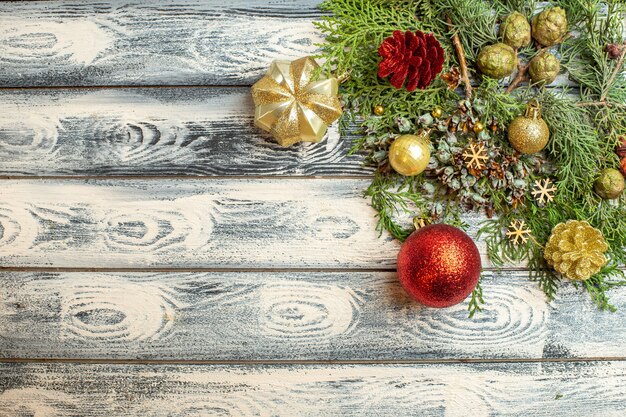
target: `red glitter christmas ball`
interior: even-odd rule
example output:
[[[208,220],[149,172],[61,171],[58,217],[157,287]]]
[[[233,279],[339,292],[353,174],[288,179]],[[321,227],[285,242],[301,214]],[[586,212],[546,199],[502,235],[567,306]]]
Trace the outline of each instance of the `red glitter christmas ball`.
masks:
[[[443,224],[436,224],[420,228],[410,235],[401,248],[398,257],[397,270],[400,281],[407,292],[420,303],[427,306],[440,308],[452,306],[462,301],[471,293],[478,283],[481,270],[481,262],[480,255],[475,243],[468,235],[458,228]]]

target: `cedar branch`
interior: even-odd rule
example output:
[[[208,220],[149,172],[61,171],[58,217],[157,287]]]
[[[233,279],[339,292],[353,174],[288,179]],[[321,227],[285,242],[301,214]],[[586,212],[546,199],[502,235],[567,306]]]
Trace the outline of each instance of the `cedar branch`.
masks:
[[[510,84],[504,92],[509,93],[512,91],[522,82],[528,79],[527,74],[528,69],[530,65],[528,64],[523,64],[521,59],[518,64],[518,68],[517,75]]]
[[[613,84],[617,76],[620,72],[622,68],[626,54],[626,42],[622,45],[622,50],[621,52],[615,68],[610,78],[605,87],[605,89],[600,99],[601,102],[605,102],[610,88]]]
[[[457,30],[452,37],[452,41],[456,51],[459,62],[462,80],[463,80],[466,98],[471,101],[472,95],[472,88],[469,77],[467,64],[464,51]],[[450,28],[454,30],[452,19],[448,16],[446,16],[447,23]]]
[[[582,102],[575,103],[577,107],[613,107],[622,108],[626,107],[626,104],[616,103],[612,103],[605,100],[604,101]]]

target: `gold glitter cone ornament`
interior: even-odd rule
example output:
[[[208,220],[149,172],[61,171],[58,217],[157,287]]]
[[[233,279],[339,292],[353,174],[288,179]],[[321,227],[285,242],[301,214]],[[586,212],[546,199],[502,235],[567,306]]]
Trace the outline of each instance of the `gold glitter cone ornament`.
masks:
[[[311,57],[306,57],[293,61],[273,61],[266,75],[252,86],[252,95],[256,107],[255,114],[255,125],[271,133],[279,144],[286,147],[298,142],[319,142],[323,137],[329,125],[340,117],[342,112],[340,103],[337,97],[338,89],[338,80],[334,78],[324,78],[312,79],[314,72],[319,66]]]
[[[570,220],[565,223],[558,224],[553,230],[544,251],[544,256],[548,264],[568,279],[579,281],[585,280],[598,273],[607,262],[604,254],[608,248],[602,233],[585,221]]]

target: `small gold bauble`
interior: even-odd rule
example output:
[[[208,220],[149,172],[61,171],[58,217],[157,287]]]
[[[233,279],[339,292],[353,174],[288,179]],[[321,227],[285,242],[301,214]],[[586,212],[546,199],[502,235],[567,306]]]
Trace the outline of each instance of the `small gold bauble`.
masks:
[[[440,107],[436,107],[432,110],[431,115],[435,118],[439,118],[443,116],[443,111]]]
[[[562,275],[571,280],[581,281],[589,278],[599,272],[608,261],[604,253],[608,250],[608,246],[601,232],[585,221],[570,220],[565,223],[558,224],[552,231],[544,251],[544,257],[549,265]]]
[[[525,115],[515,118],[508,127],[508,139],[512,146],[518,151],[524,154],[533,154],[538,152],[545,148],[549,140],[550,133],[547,124],[541,117],[540,108],[539,104],[536,100],[532,100],[527,107]]]
[[[426,168],[430,159],[430,143],[429,136],[427,132],[422,131],[416,135],[403,135],[394,140],[389,150],[389,161],[393,169],[400,174],[406,176],[414,176],[423,172]]]
[[[479,133],[483,131],[485,127],[483,123],[479,121],[478,121],[474,124],[473,129],[474,133],[478,134]]]
[[[374,114],[378,116],[380,116],[384,114],[385,108],[381,105],[376,105],[373,110]]]

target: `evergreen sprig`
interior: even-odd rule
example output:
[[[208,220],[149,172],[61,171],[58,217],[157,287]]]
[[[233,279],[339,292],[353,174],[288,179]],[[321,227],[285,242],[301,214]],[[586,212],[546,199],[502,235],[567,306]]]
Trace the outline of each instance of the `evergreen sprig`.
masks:
[[[611,202],[603,201],[594,193],[593,185],[601,168],[617,167],[619,160],[613,151],[621,135],[626,134],[626,78],[623,74],[626,50],[618,60],[605,52],[608,44],[624,45],[624,22],[626,7],[624,0],[554,0],[552,5],[564,8],[567,12],[571,35],[553,49],[572,82],[566,87],[525,86],[508,91],[502,81],[481,77],[475,69],[475,59],[482,47],[498,41],[498,24],[504,16],[518,10],[530,19],[538,8],[551,5],[532,0],[326,0],[321,7],[327,14],[316,24],[326,37],[319,56],[325,60],[322,70],[346,79],[340,89],[346,112],[341,124],[342,134],[358,134],[352,151],[364,154],[365,163],[378,169],[374,179],[365,193],[378,213],[378,230],[403,241],[411,232],[410,219],[415,216],[462,225],[461,214],[469,207],[460,200],[480,202],[470,207],[484,207],[494,216],[483,223],[479,235],[487,243],[487,254],[496,267],[512,264],[527,264],[531,277],[551,301],[564,281],[544,261],[543,248],[555,226],[570,219],[585,220],[602,232],[609,246],[609,264],[602,271],[578,286],[587,292],[600,309],[613,310],[606,292],[626,283],[621,267],[626,263],[626,197]],[[458,166],[454,157],[441,159],[437,168],[429,168],[428,175],[415,178],[401,177],[388,168],[387,149],[392,140],[400,134],[414,132],[432,122],[428,113],[439,106],[461,132],[451,135],[436,128],[431,136],[435,153],[452,154],[471,139],[458,119],[458,108],[469,107],[469,119],[476,117],[489,122],[494,131],[480,137],[507,159],[513,152],[504,133],[508,124],[524,111],[527,102],[534,98],[541,104],[542,114],[551,131],[551,138],[545,153],[546,161],[523,159],[507,168],[528,170],[518,180],[524,181],[525,198],[519,205],[493,177],[482,177],[478,193],[477,184],[459,183]],[[464,106],[464,92],[438,79],[428,89],[411,92],[395,89],[377,76],[379,58],[376,49],[394,30],[419,30],[433,33],[440,41],[448,58],[445,73],[460,65],[452,39],[458,35],[472,78],[473,101]],[[535,202],[530,193],[534,180],[551,177],[559,187],[554,201],[545,206]],[[524,220],[533,234],[527,243],[516,245],[507,238],[506,231],[512,220]],[[483,291],[479,284],[471,297],[468,308],[471,317],[482,309]],[[521,58],[530,59],[538,51],[533,45],[518,51]],[[382,115],[372,115],[372,108],[382,104],[386,109]],[[505,174],[513,178],[516,170]]]

